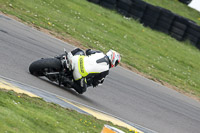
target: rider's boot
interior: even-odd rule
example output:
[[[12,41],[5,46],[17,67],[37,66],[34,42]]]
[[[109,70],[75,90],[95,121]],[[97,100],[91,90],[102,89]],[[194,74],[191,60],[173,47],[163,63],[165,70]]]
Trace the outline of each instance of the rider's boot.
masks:
[[[68,78],[67,78],[63,76],[62,79],[62,84],[65,86],[70,87],[68,88],[73,87],[74,83],[73,81]]]
[[[79,80],[74,82],[73,88],[80,94],[82,94],[86,91],[87,87],[86,78],[82,78]]]

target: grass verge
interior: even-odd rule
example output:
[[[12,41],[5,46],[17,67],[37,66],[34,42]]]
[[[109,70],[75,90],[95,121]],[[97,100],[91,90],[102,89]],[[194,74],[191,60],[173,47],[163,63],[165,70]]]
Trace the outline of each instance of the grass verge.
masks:
[[[18,94],[14,92],[0,89],[0,132],[3,133],[37,133],[35,132],[42,133],[96,133],[100,133],[103,128],[104,124],[108,124],[126,132],[127,133],[132,133],[129,130],[112,124],[112,123],[105,121],[99,120],[91,116],[82,114],[75,111],[63,108],[61,106],[51,103],[46,102],[40,98],[32,98],[26,95],[22,94]]]
[[[57,34],[63,38],[73,38],[82,44],[85,48],[93,48],[101,50],[105,52],[110,49],[114,49],[120,52],[122,56],[122,62],[130,66],[135,68],[139,71],[148,75],[154,80],[162,82],[163,84],[167,83],[177,87],[179,91],[192,95],[193,95],[200,100],[200,61],[199,63],[200,55],[199,50],[192,46],[191,46],[189,42],[180,42],[163,33],[155,31],[145,27],[138,22],[132,19],[128,19],[118,14],[114,11],[108,10],[84,0],[33,0],[19,0],[15,1],[11,0],[0,0],[0,11],[5,12],[3,13],[14,15],[23,21],[36,27],[41,27],[51,31]],[[175,9],[182,11],[182,3],[177,3],[177,8]],[[192,9],[187,12],[194,12]]]

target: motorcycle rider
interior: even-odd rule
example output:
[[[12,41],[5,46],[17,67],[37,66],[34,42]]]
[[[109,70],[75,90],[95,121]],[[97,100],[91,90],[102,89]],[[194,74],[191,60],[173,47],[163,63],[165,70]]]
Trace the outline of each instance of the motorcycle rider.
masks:
[[[73,71],[73,75],[74,81],[71,85],[79,94],[81,94],[85,92],[87,88],[87,85],[95,87],[104,82],[104,78],[109,74],[109,69],[115,67],[119,64],[121,59],[120,54],[113,50],[109,50],[105,55],[103,52],[89,49],[84,53],[84,51],[78,48],[77,48],[72,51],[68,53],[67,57],[68,61],[68,66],[67,66],[69,70]],[[89,77],[93,77],[92,80],[87,83],[86,77],[87,78]],[[85,54],[86,52],[86,56]]]

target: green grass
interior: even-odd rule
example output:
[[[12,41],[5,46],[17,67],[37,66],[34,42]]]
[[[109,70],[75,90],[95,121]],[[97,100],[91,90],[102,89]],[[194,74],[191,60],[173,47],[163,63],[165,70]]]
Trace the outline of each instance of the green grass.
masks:
[[[81,42],[84,47],[89,48],[93,48],[101,50],[105,52],[110,49],[114,49],[120,52],[122,56],[122,62],[127,64],[135,68],[141,72],[151,76],[155,79],[164,81],[179,88],[187,93],[191,93],[199,98],[200,98],[200,58],[200,51],[194,47],[188,42],[180,42],[163,33],[155,31],[145,27],[135,20],[125,18],[114,11],[107,10],[97,5],[90,3],[85,0],[34,0],[0,0],[0,10],[5,13],[13,15],[30,24],[48,29],[57,33],[58,33],[64,37],[72,37]],[[177,4],[176,10],[182,11],[183,4],[175,1],[170,2]],[[195,13],[193,10],[187,12]],[[162,0],[167,1],[169,0]]]
[[[6,91],[0,89],[0,132],[3,133],[84,133],[82,132],[89,133],[100,133],[103,128],[104,124],[107,124],[113,126],[126,132],[132,132],[127,129],[114,125],[112,123],[100,120],[97,119],[91,116],[82,114],[75,111],[63,108],[58,105],[52,103],[48,103],[43,100],[39,98],[32,98],[26,95],[22,94],[18,94],[12,91]]]

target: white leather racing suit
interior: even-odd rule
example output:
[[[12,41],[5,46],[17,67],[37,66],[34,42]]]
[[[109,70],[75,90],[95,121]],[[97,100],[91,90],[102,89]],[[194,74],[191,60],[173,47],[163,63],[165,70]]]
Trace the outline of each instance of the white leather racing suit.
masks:
[[[76,55],[77,51],[81,50],[79,49],[75,49],[75,50],[68,54],[68,59],[70,63],[71,69],[72,71],[73,69],[73,75],[75,82],[79,85],[78,87],[80,88],[75,87],[76,90],[82,88],[83,92],[86,91],[87,85],[85,78],[92,76],[94,77],[93,80],[93,82],[91,83],[93,86],[94,87],[101,83],[103,83],[104,79],[109,72],[110,64],[108,57],[103,53],[99,51],[97,51],[87,50],[86,53],[88,55]]]

